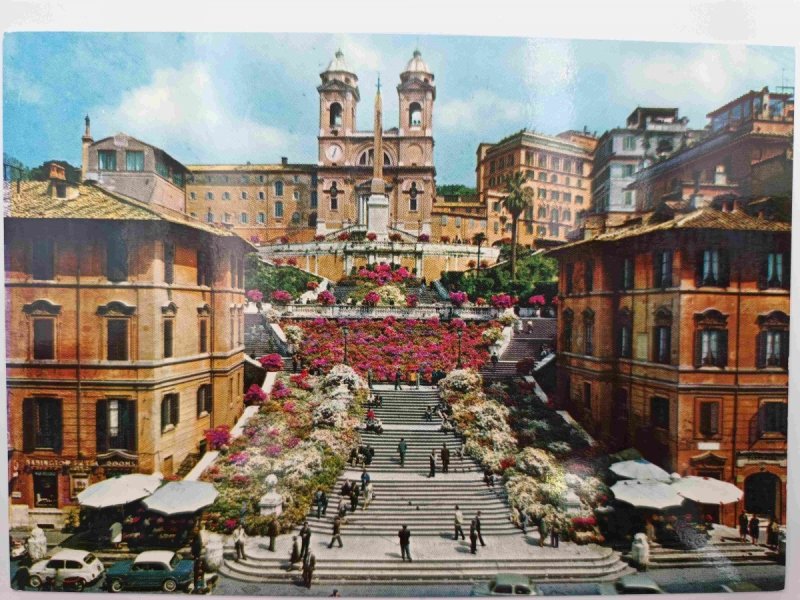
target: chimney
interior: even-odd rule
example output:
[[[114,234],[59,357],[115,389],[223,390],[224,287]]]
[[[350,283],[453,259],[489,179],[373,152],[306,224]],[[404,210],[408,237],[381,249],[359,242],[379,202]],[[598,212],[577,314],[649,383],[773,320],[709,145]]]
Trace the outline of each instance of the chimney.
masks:
[[[82,152],[81,175],[81,180],[82,182],[87,180],[89,157],[89,148],[94,141],[91,135],[90,128],[90,119],[87,113],[85,117],[85,131],[82,137]]]
[[[50,195],[52,199],[67,199],[67,186],[65,168],[54,162],[52,162],[47,165],[48,169],[49,187]]]
[[[288,157],[283,156],[282,158],[281,156],[281,164],[285,166],[288,165]]]

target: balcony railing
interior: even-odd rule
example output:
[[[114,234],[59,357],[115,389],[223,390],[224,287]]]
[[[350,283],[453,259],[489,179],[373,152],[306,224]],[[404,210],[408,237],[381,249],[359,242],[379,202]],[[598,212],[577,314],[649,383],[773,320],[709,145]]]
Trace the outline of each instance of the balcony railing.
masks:
[[[363,319],[382,319],[390,316],[400,319],[416,319],[421,320],[435,318],[442,320],[448,320],[454,318],[473,321],[487,321],[498,317],[498,310],[493,307],[460,307],[429,305],[431,306],[418,306],[413,308],[396,306],[383,306],[373,307],[338,305],[327,306],[315,305],[291,304],[282,309],[283,316],[289,318]]]

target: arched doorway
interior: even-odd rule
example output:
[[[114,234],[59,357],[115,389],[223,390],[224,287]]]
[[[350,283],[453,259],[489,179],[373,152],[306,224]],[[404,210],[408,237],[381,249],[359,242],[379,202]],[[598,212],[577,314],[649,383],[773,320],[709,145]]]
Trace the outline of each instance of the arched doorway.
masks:
[[[780,479],[774,474],[767,472],[762,472],[749,476],[745,481],[744,489],[745,509],[747,512],[765,516],[774,515],[780,519]]]

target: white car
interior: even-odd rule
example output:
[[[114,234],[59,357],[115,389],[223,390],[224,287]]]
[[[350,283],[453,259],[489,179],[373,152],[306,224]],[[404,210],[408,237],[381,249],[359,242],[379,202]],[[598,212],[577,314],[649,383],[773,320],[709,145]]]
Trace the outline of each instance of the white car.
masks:
[[[101,561],[91,553],[82,550],[64,549],[55,553],[52,557],[37,562],[30,568],[29,585],[36,589],[40,588],[45,580],[49,578],[55,578],[57,573],[60,578],[69,579],[76,592],[82,590],[85,586],[93,583],[103,576],[105,569]]]

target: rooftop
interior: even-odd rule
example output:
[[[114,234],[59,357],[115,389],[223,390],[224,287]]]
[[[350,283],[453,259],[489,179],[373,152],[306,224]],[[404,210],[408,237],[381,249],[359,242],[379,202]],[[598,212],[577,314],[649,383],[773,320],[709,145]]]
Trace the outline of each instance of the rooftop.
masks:
[[[313,170],[317,165],[301,163],[291,163],[251,164],[247,163],[245,164],[197,164],[185,165],[192,172],[247,172],[279,172],[303,170]]]

